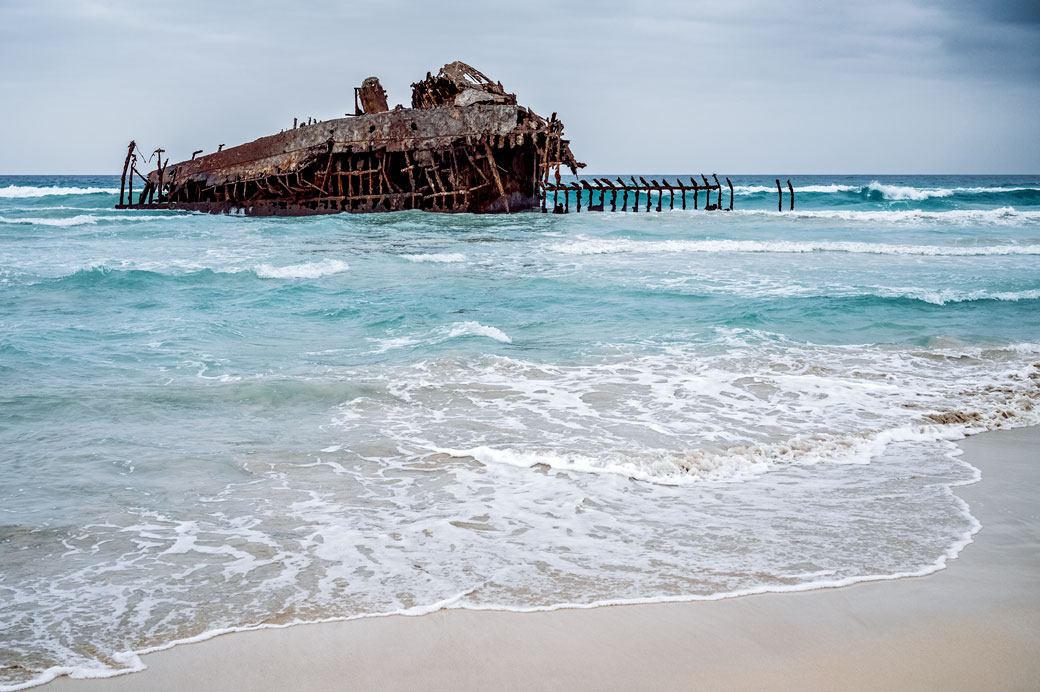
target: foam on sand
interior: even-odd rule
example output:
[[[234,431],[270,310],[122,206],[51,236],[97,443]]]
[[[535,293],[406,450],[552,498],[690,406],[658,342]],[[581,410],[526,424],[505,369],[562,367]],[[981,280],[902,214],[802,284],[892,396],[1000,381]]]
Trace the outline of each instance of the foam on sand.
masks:
[[[956,490],[971,505],[987,530],[969,537],[970,549],[948,553],[933,572],[950,567],[927,579],[890,580],[865,574],[859,581],[887,582],[850,590],[819,590],[811,595],[729,599],[714,603],[637,606],[517,617],[505,612],[467,612],[446,600],[446,613],[419,619],[394,618],[233,636],[203,647],[183,647],[144,659],[151,671],[111,683],[113,691],[165,690],[181,686],[193,670],[206,692],[236,688],[319,686],[333,687],[344,679],[355,680],[359,686],[404,685],[421,675],[433,687],[469,691],[509,685],[521,670],[559,688],[623,688],[686,689],[693,678],[705,689],[849,690],[856,692],[906,688],[908,679],[926,689],[949,689],[953,679],[963,689],[1031,689],[1040,672],[1035,622],[1039,607],[1033,576],[1038,572],[1036,552],[1013,548],[1031,545],[1037,530],[1032,493],[1038,475],[1030,454],[1039,440],[1036,428],[975,437],[962,443],[966,462],[980,465],[985,474],[983,482]],[[793,568],[788,574],[794,582],[841,586],[850,580],[836,579],[830,570]],[[630,665],[633,640],[641,643],[642,666]],[[760,644],[734,647],[754,631]],[[431,657],[442,663],[432,673],[427,663]],[[776,660],[762,666],[764,649]],[[491,662],[489,666],[471,666],[473,659]],[[447,638],[458,646],[437,646]]]

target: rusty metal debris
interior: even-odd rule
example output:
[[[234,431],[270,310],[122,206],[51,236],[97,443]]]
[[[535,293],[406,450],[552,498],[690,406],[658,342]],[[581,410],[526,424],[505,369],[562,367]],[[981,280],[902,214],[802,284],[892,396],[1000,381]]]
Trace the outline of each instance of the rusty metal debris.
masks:
[[[561,183],[561,167],[566,167],[575,177],[586,164],[576,161],[556,112],[547,119],[518,104],[515,95],[468,64],[454,61],[412,85],[411,108],[389,107],[386,94],[377,77],[370,77],[354,90],[354,114],[328,121],[294,118],[292,129],[202,156],[195,150],[190,159],[173,164],[156,149],[156,167],[145,176],[138,168],[140,149],[131,140],[123,167],[118,209],[179,209],[218,213],[294,216],[346,212],[378,212],[411,209],[439,212],[503,213],[540,209],[547,213],[550,193],[553,213],[569,213],[572,193],[580,213],[584,193],[588,192],[587,211],[604,211],[609,197],[610,211],[617,211],[617,195],[622,194],[622,211],[651,210],[654,192],[657,212],[662,210],[666,193],[669,207],[687,208],[687,192],[692,192],[695,210],[703,190],[705,211],[733,209],[733,187],[729,179],[729,206],[723,207],[720,179],[684,182],[596,179]],[[143,188],[134,199],[134,176],[140,178]]]
[[[138,149],[133,141],[128,149],[121,188],[129,181],[128,197],[121,192],[119,208],[151,209],[166,208],[259,215],[301,215],[417,209],[442,212],[495,213],[538,208],[550,170],[566,166],[574,174],[585,165],[575,160],[555,113],[549,120],[516,103],[516,97],[470,66],[456,61],[413,85],[412,108],[389,109],[382,86],[374,76],[355,90],[355,115],[328,121],[309,120],[281,133],[173,164],[159,156],[156,167],[146,177],[138,170]],[[133,177],[140,177],[144,187],[134,199]]]
[[[729,190],[729,206],[724,208],[722,198],[722,187],[717,177],[713,174],[714,183],[710,183],[702,174],[703,184],[699,184],[691,177],[688,185],[677,177],[674,185],[664,178],[660,183],[655,179],[648,181],[644,178],[630,177],[630,184],[617,177],[617,184],[605,178],[596,178],[567,183],[545,184],[542,210],[547,211],[548,193],[553,193],[553,214],[569,213],[570,193],[576,193],[576,212],[581,212],[583,194],[588,192],[588,200],[585,206],[587,211],[617,211],[618,193],[622,194],[622,211],[638,212],[645,201],[646,213],[652,210],[663,211],[664,195],[668,193],[668,210],[676,209],[676,192],[680,192],[679,203],[682,209],[687,209],[687,192],[693,192],[693,209],[698,209],[701,190],[705,193],[705,211],[728,211],[733,209],[734,195],[732,181],[725,177]],[[711,192],[718,192],[716,203],[711,202]],[[565,197],[563,202],[558,201],[561,191]],[[629,192],[632,196],[631,210],[629,206]],[[655,208],[653,193],[657,194]],[[610,209],[606,209],[609,195]],[[597,204],[595,193],[599,193]]]

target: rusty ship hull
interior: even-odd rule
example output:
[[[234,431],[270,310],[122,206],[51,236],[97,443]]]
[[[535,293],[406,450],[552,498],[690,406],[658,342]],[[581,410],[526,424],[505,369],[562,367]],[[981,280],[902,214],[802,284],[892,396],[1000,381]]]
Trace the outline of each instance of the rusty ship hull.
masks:
[[[583,166],[574,159],[555,113],[548,120],[517,104],[515,96],[464,63],[453,63],[413,86],[412,108],[388,109],[379,81],[370,77],[355,93],[355,116],[309,123],[241,145],[170,165],[158,149],[158,163],[146,176],[136,169],[139,151],[132,142],[124,166],[123,189],[129,177],[129,196],[124,203],[122,189],[119,209],[179,209],[217,213],[284,216],[384,212],[414,209],[435,212],[504,213],[538,209],[551,170],[566,166],[574,171]],[[135,175],[143,185],[135,201],[133,188]]]

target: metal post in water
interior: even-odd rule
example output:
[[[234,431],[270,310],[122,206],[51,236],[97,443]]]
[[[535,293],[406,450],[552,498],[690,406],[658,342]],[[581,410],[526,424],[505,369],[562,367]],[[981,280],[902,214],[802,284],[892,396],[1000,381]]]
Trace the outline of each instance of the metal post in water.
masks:
[[[793,186],[790,179],[788,179],[787,182],[790,194],[790,205],[789,209],[792,211],[794,210],[794,195]]]
[[[778,191],[779,198],[778,201],[778,211],[782,213],[782,190],[781,185],[779,179],[776,179],[776,184]]]
[[[602,185],[604,185],[609,188],[612,193],[611,204],[611,212],[616,212],[616,206],[617,190],[613,183],[607,179],[598,179],[598,182]],[[605,195],[606,190],[602,193]]]
[[[128,148],[128,152],[125,160],[122,174],[120,192],[120,206],[123,206],[124,192],[127,174],[132,154],[136,145],[135,141],[131,141]],[[131,181],[131,187],[132,185],[132,179]]]

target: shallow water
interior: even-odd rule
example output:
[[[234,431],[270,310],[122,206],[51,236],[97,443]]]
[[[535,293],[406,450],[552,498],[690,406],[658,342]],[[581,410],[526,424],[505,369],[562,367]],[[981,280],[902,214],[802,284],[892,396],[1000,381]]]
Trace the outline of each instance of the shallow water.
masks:
[[[61,673],[104,675],[141,665],[133,653],[228,628],[449,607],[528,609],[627,601],[708,598],[767,590],[799,589],[934,571],[959,550],[979,526],[949,488],[977,478],[949,442],[970,431],[1036,423],[1040,365],[1040,176],[837,177],[795,178],[797,211],[778,214],[772,178],[737,177],[734,213],[665,212],[484,217],[417,213],[277,220],[114,209],[118,178],[0,176],[0,690],[42,681]]]

